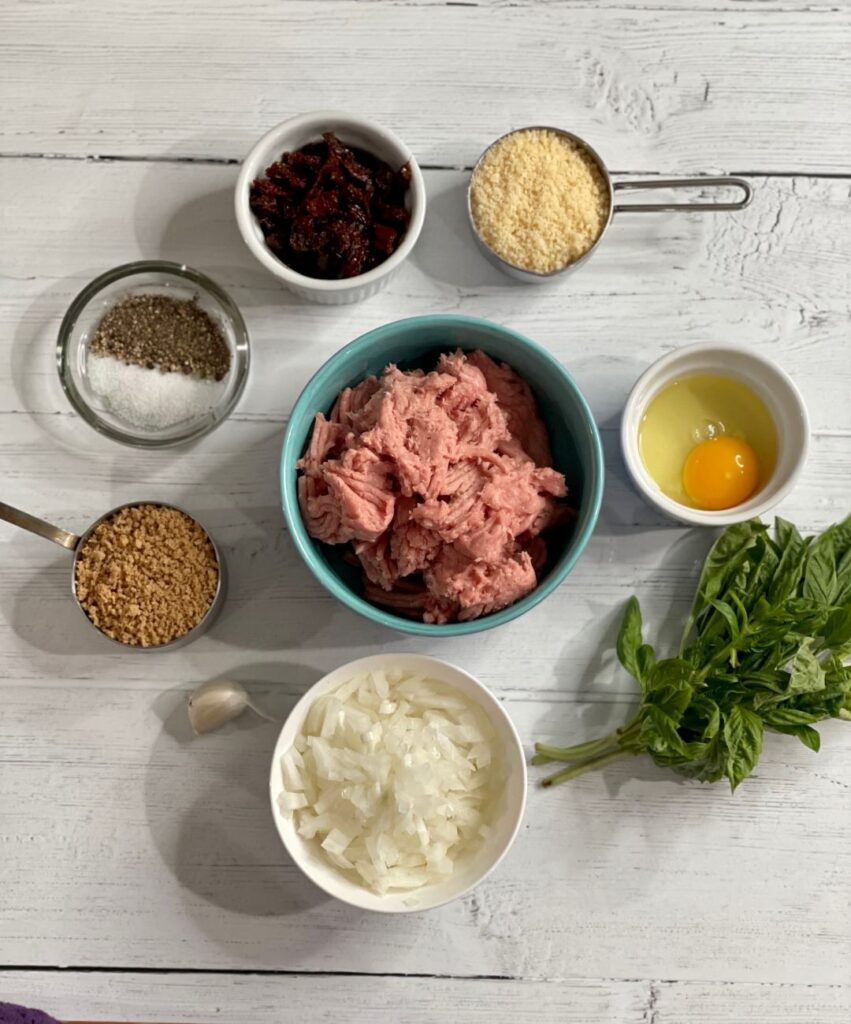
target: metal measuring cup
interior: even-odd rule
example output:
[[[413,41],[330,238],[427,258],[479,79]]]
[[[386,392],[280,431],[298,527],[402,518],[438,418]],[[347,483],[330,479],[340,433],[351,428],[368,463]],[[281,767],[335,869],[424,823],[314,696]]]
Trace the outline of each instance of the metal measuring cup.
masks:
[[[616,213],[643,213],[673,211],[702,212],[733,211],[747,208],[752,198],[752,188],[746,180],[733,176],[684,178],[613,182],[607,168],[599,154],[582,138],[568,131],[548,126],[535,125],[513,130],[496,139],[479,157],[473,169],[467,192],[467,210],[469,222],[475,238],[487,259],[510,276],[526,283],[541,284],[579,268],[597,250]],[[577,144],[596,163],[607,192],[608,216],[598,237],[588,251],[571,263],[550,272],[539,272],[522,268],[505,260],[496,253],[480,235],[472,211],[472,188],[476,173],[482,160],[493,147],[510,136],[533,130],[552,132]],[[658,203],[616,205],[615,192],[662,189],[696,188],[736,187],[744,193],[741,199],[731,202]]]
[[[72,595],[77,606],[90,626],[101,636],[125,650],[158,651],[185,646],[209,629],[220,611],[225,599],[226,585],[226,571],[221,552],[210,534],[195,517],[173,504],[154,501],[138,501],[122,504],[110,510],[92,523],[82,535],[77,535],[60,528],[32,515],[0,501],[0,519],[53,542],[74,553],[71,575]],[[129,644],[107,635],[89,618],[79,599],[77,592],[77,567],[84,545],[97,527],[124,509],[141,506],[153,506],[173,509],[188,517],[203,530],[213,549],[216,558],[218,574],[216,590],[210,605],[199,622],[187,632],[166,643],[148,646]]]

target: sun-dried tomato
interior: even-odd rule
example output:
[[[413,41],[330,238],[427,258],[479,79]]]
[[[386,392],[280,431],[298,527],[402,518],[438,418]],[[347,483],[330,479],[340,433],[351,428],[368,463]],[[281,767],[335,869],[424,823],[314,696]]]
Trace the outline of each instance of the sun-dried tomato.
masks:
[[[410,215],[405,203],[411,176],[407,162],[397,171],[369,152],[343,144],[333,133],[324,133],[322,142],[310,143],[296,151],[285,153],[265,170],[265,177],[254,180],[248,200],[270,250],[285,264],[300,273],[316,278],[339,279],[356,276],[377,266],[397,249],[409,224]]]
[[[391,254],[395,247],[398,232],[394,229],[386,225],[380,224],[375,224],[372,229],[372,233],[373,247],[379,251],[387,254]]]

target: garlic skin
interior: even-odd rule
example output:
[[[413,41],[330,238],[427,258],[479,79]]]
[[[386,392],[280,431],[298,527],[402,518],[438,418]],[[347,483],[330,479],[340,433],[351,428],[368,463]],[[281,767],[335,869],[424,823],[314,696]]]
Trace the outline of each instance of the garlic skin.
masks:
[[[269,721],[274,720],[253,704],[245,687],[236,681],[226,680],[213,680],[200,685],[190,696],[188,704],[188,712],[190,723],[196,735],[202,735],[216,730],[238,717],[249,707],[261,717]]]

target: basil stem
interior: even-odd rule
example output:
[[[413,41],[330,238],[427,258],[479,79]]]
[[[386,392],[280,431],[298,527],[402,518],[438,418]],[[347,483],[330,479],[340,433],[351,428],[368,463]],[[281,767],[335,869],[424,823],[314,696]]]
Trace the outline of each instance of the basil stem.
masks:
[[[638,752],[620,749],[585,761],[566,768],[542,780],[542,786],[549,787],[576,777],[588,771],[602,767],[616,760],[629,756],[633,756]]]

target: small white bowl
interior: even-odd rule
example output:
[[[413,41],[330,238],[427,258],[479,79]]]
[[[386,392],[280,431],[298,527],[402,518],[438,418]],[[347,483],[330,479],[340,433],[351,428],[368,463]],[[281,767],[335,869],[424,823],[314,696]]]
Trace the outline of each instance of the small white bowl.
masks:
[[[284,846],[295,863],[310,880],[329,895],[361,909],[389,913],[404,913],[432,909],[465,895],[495,869],[509,849],[520,827],[525,807],[527,783],[526,761],[520,739],[513,724],[500,703],[483,684],[467,673],[444,661],[424,655],[388,653],[370,656],[346,664],[327,675],[308,690],[294,707],[284,724],[273,753],[270,777],[270,793],[273,817]],[[493,726],[504,764],[506,781],[490,836],[482,842],[471,860],[445,881],[417,889],[380,895],[348,878],[325,859],[315,844],[307,842],[297,833],[292,818],[279,811],[278,798],[283,790],[281,758],[292,746],[312,705],[319,696],[338,687],[358,673],[392,668],[426,675],[455,689],[478,705],[485,713]]]
[[[412,154],[396,135],[370,119],[335,111],[319,111],[298,116],[275,126],[260,139],[244,160],[237,182],[235,194],[235,213],[240,232],[251,253],[288,289],[306,300],[322,304],[339,305],[358,301],[374,294],[386,285],[413,249],[422,228],[426,206],[426,193],[421,171]],[[345,143],[368,151],[397,169],[407,162],[410,166],[411,178],[407,196],[407,203],[411,216],[405,236],[397,249],[380,265],[365,273],[351,278],[332,280],[312,278],[292,270],[270,251],[265,242],[262,231],[249,205],[249,195],[252,182],[263,175],[267,167],[280,158],[282,153],[294,151],[311,142],[321,141],[322,133],[331,131]]]
[[[697,344],[674,351],[653,363],[637,381],[628,398],[621,421],[621,444],[626,466],[634,484],[649,503],[671,518],[690,525],[722,527],[763,515],[782,500],[792,489],[805,463],[809,446],[809,418],[803,399],[790,377],[774,362],[745,348],[713,344]],[[777,463],[769,480],[747,501],[732,508],[718,511],[704,511],[683,505],[664,494],[649,474],[640,455],[638,439],[640,424],[649,403],[661,389],[673,381],[694,373],[713,373],[742,381],[762,399],[773,418],[777,432]]]

